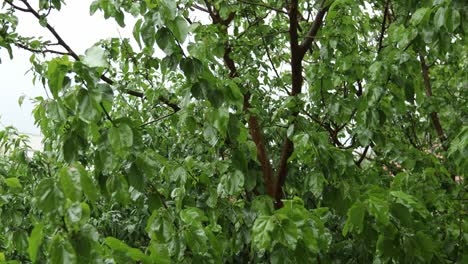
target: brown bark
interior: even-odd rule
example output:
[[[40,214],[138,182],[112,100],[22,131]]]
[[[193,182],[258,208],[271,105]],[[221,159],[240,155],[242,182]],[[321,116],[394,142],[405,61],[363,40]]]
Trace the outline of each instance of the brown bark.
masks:
[[[419,57],[421,65],[422,72],[424,83],[425,88],[425,92],[428,97],[432,97],[432,89],[430,81],[429,72],[429,68],[426,63],[423,55],[419,53]],[[447,146],[445,144],[446,138],[437,112],[431,112],[430,115],[431,120],[444,150],[447,150]]]
[[[251,108],[250,101],[251,94],[248,90],[244,95],[243,110],[248,116],[249,133],[256,146],[257,153],[257,157],[261,165],[265,188],[268,195],[274,198],[274,175],[272,166],[270,162],[263,135],[262,129],[255,115],[248,110]],[[230,56],[232,50],[227,40],[226,42],[223,56],[224,64],[229,70],[229,77],[233,78],[238,76],[238,72],[234,61]],[[214,24],[220,24],[227,27],[232,20],[234,19],[234,13],[231,13],[227,19],[223,20],[215,9],[205,0],[206,5]],[[225,33],[227,34],[227,28]]]
[[[298,35],[298,16],[299,12],[298,7],[298,0],[294,0],[290,2],[289,13],[289,30],[291,54],[291,61],[292,83],[291,96],[296,96],[301,93],[303,80],[302,71],[302,61],[307,50],[309,50],[317,34],[323,23],[324,17],[329,8],[324,6],[325,1],[323,1],[320,9],[315,19],[302,44],[299,44]],[[286,135],[283,145],[276,178],[275,189],[276,208],[282,207],[281,199],[283,196],[283,187],[287,178],[288,168],[288,160],[291,156],[294,150],[294,144]],[[300,112],[296,111],[291,114],[296,117],[297,117]]]

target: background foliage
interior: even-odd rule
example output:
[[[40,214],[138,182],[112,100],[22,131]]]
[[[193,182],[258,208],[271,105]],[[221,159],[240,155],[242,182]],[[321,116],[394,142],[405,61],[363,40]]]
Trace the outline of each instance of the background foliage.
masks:
[[[413,263],[466,263],[468,259],[467,187],[466,183],[468,130],[467,123],[468,46],[466,40],[468,7],[460,0],[393,1],[389,0],[360,1],[342,0],[313,1],[241,0],[218,1],[166,0],[95,0],[90,7],[90,14],[100,13],[124,27],[129,16],[135,17],[133,40],[118,38],[101,40],[83,54],[77,54],[46,19],[66,3],[61,0],[40,0],[38,4],[23,0],[4,0],[0,12],[0,46],[12,55],[12,45],[31,51],[31,65],[36,81],[47,87],[48,96],[35,98],[34,117],[44,136],[44,151],[31,151],[25,138],[12,128],[0,132],[0,263]],[[33,16],[54,38],[49,40],[17,34],[19,12]]]

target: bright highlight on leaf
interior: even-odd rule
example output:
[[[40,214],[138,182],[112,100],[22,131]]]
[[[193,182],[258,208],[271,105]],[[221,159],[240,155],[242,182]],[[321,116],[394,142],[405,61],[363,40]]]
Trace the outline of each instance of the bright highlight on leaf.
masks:
[[[96,46],[94,46],[86,50],[85,55],[83,61],[87,66],[92,67],[107,67],[108,65],[106,54],[105,50],[100,47]]]

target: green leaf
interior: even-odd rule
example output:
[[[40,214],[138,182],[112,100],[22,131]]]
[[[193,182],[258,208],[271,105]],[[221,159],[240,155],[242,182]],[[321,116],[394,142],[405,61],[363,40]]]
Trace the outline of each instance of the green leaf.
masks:
[[[294,124],[292,124],[288,127],[287,132],[287,137],[291,139],[292,139],[292,138],[294,134]]]
[[[446,21],[445,25],[449,32],[453,32],[460,26],[461,20],[460,12],[455,8],[448,8],[446,12]]]
[[[79,172],[80,176],[80,181],[81,187],[83,192],[90,201],[93,202],[97,201],[99,198],[99,191],[96,185],[93,181],[89,174],[80,164],[75,165]]]
[[[48,80],[48,84],[51,92],[55,99],[57,98],[59,93],[62,89],[66,80],[65,77],[69,70],[69,64],[68,59],[65,55],[63,58],[56,58],[52,60],[47,63],[47,71],[46,75]]]
[[[164,51],[167,55],[171,55],[178,48],[176,42],[176,41],[173,35],[169,29],[165,27],[162,27],[157,31],[156,36],[156,41],[160,49]]]
[[[160,8],[160,12],[159,12],[164,21],[167,22],[174,19],[176,14],[177,8],[176,2],[171,0],[159,0]]]
[[[36,197],[37,201],[37,207],[45,213],[55,212],[56,211],[60,212],[63,210],[64,196],[63,192],[58,188],[52,178],[46,178],[41,181],[36,188],[34,196]]]
[[[323,189],[325,185],[327,182],[325,178],[322,173],[314,173],[306,177],[306,185],[308,188],[316,198],[320,198],[322,195]]]
[[[184,42],[189,31],[189,29],[188,25],[186,21],[183,17],[179,16],[178,15],[175,19],[168,24],[169,29],[170,29],[175,37],[180,43]]]
[[[190,226],[182,231],[183,235],[183,236],[187,245],[194,253],[202,255],[202,254],[206,254],[208,250],[208,238],[204,229],[200,226]]]
[[[238,149],[234,149],[232,152],[231,162],[232,162],[233,167],[240,171],[244,173],[247,173],[248,171],[248,161],[246,157],[244,152]]]
[[[270,248],[272,241],[272,230],[273,232],[275,226],[274,221],[274,217],[270,216],[259,216],[255,221],[253,226],[252,229],[252,241],[254,246],[260,250],[266,250]]]
[[[59,174],[60,182],[61,185],[64,193],[66,197],[73,201],[80,201],[82,196],[81,179],[80,171],[75,167],[73,166],[69,166],[71,167],[66,167],[61,170]]]
[[[194,81],[198,79],[201,75],[203,73],[204,69],[203,63],[199,60],[198,59],[189,57],[190,58],[185,58],[181,60],[180,65],[180,67],[184,73],[184,74],[188,80]]]
[[[188,224],[193,225],[199,225],[201,222],[206,221],[208,220],[203,211],[197,208],[193,207],[182,210],[180,213],[181,220]]]
[[[157,210],[159,211],[154,211],[150,217],[147,222],[146,231],[153,240],[164,243],[172,240],[176,233],[174,225],[172,219],[170,219],[166,211],[162,210]]]
[[[125,28],[125,16],[123,12],[119,9],[118,8],[115,12],[115,16],[114,17],[116,21],[119,25],[119,26],[123,28],[124,26]]]
[[[91,16],[94,15],[94,14],[100,6],[100,4],[99,6],[100,2],[99,0],[95,0],[91,3],[89,12]]]
[[[151,259],[146,255],[138,249],[136,248],[129,247],[128,245],[121,241],[113,237],[106,237],[105,242],[112,250],[124,253],[126,254],[134,260],[137,261],[141,261],[144,263],[151,263]]]
[[[85,56],[83,60],[83,63],[90,67],[108,67],[109,65],[107,61],[107,58],[106,51],[100,47],[96,46],[93,46],[85,51]]]
[[[61,0],[52,0],[51,2],[55,9],[60,10],[61,8]]]
[[[95,120],[98,116],[98,110],[96,109],[96,105],[93,103],[92,98],[87,90],[83,89],[80,89],[78,93],[77,99],[78,103],[78,108],[79,116],[84,122],[89,123]]]
[[[142,27],[142,19],[138,19],[134,26],[132,33],[134,38],[141,49],[141,36],[140,38]],[[146,45],[146,42],[145,43]]]
[[[244,175],[241,171],[237,170],[236,170],[232,173],[226,174],[222,176],[220,182],[218,186],[218,194],[223,195],[221,196],[230,195],[234,195],[238,194],[243,190],[244,184]]]
[[[444,7],[440,7],[435,14],[434,19],[434,23],[436,30],[439,29],[445,25],[446,20],[445,18],[446,10]]]
[[[415,197],[412,196],[401,191],[391,191],[389,194],[395,198],[395,202],[400,204],[406,207],[411,211],[415,211],[424,218],[426,218],[430,216],[430,214],[427,210],[424,205],[417,201]]]
[[[133,163],[128,171],[127,177],[128,181],[129,184],[139,191],[142,192],[144,191],[145,179],[144,174],[140,169],[135,163]]]
[[[63,144],[62,151],[65,162],[72,163],[77,159],[77,151],[79,148],[79,143],[77,139],[74,134],[70,134],[65,140]]]
[[[20,107],[21,107],[25,98],[25,95],[21,95],[18,99],[18,103]]]
[[[170,264],[171,262],[170,251],[169,253],[168,245],[166,244],[155,243],[151,243],[149,247],[151,254],[150,256],[152,260],[152,263],[159,264]]]
[[[50,256],[50,260],[52,264],[73,264],[77,263],[77,257],[72,245],[71,244],[68,239],[64,238],[57,234],[58,235],[55,235],[50,246],[50,250],[49,252]]]
[[[419,25],[430,9],[426,8],[421,8],[417,10],[416,11],[412,16],[410,21],[413,26],[415,26]]]
[[[125,123],[120,123],[117,127],[113,127],[109,129],[108,138],[110,144],[114,151],[120,153],[124,152],[133,146],[133,133],[131,127]]]
[[[151,49],[154,45],[156,40],[154,23],[151,21],[146,20],[141,27],[141,31],[140,32],[143,42],[146,46],[147,47],[151,47]]]
[[[277,226],[277,227],[272,234],[273,237],[285,246],[293,250],[297,247],[296,246],[299,234],[298,228],[294,222],[289,219],[283,219]]]
[[[43,229],[43,224],[40,224],[40,223],[35,225],[28,240],[29,241],[28,246],[28,250],[29,256],[32,262],[35,263],[37,258],[37,254],[41,245],[43,241],[44,236]]]
[[[13,178],[8,178],[4,179],[6,185],[10,188],[17,189],[21,189],[22,187],[22,186],[18,178],[11,177]]]
[[[389,223],[389,206],[388,202],[375,196],[371,196],[366,202],[367,202],[368,211],[370,215],[374,216],[377,220],[379,222],[385,225]]]
[[[366,210],[365,205],[361,202],[355,202],[352,207],[348,210],[346,222],[342,232],[343,236],[346,236],[348,233],[355,232],[358,234],[362,232],[364,227],[364,219]]]

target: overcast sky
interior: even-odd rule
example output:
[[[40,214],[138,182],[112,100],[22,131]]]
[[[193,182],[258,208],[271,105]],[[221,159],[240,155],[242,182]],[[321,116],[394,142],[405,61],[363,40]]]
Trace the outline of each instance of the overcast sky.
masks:
[[[20,132],[31,134],[39,134],[40,132],[38,128],[34,126],[34,120],[31,113],[33,105],[30,99],[39,96],[45,96],[44,88],[40,84],[32,85],[32,73],[25,74],[30,68],[29,58],[31,54],[22,50],[14,49],[14,57],[11,61],[5,49],[0,49],[0,55],[2,62],[0,65],[0,127],[5,126],[12,125],[18,128]],[[89,16],[89,6],[93,0],[68,0],[60,12],[52,12],[48,18],[49,22],[77,54],[83,54],[85,50],[101,39],[120,36],[124,37],[130,37],[134,19],[128,18],[126,21],[128,26],[124,29],[120,28],[113,19],[105,20],[99,11],[93,16]],[[24,36],[42,36],[55,42],[53,38],[47,30],[38,25],[37,20],[29,13],[16,12],[19,19],[18,32]],[[18,98],[22,95],[27,95],[21,108],[18,103]],[[33,7],[37,8],[37,1],[32,0]]]

